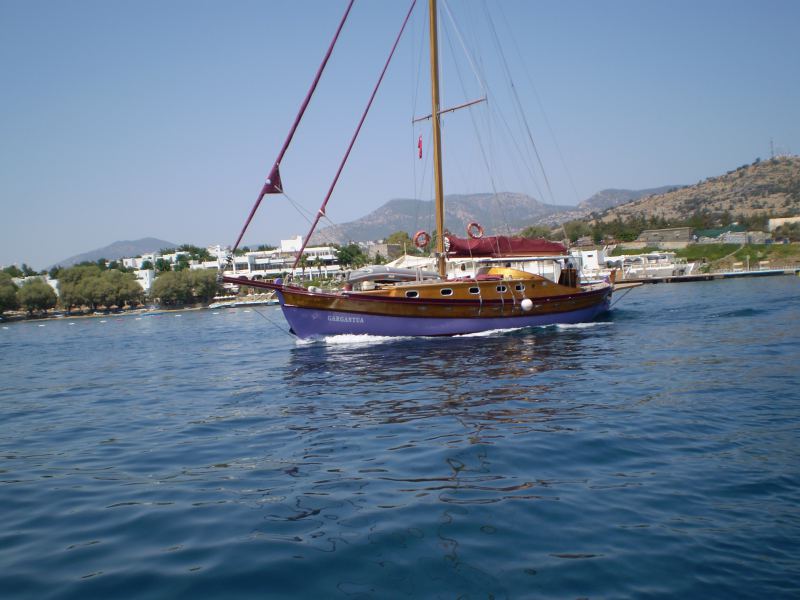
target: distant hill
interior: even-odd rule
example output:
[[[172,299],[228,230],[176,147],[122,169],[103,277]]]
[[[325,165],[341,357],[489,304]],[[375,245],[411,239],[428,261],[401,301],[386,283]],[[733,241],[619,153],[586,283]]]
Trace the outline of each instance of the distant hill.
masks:
[[[571,207],[545,204],[525,194],[503,192],[495,194],[448,195],[445,200],[445,224],[455,235],[465,235],[467,225],[473,221],[481,224],[488,234],[515,231],[533,224],[544,216],[565,211]],[[335,243],[342,244],[352,241],[364,241],[382,239],[397,231],[406,231],[410,233],[423,229],[429,232],[435,229],[434,208],[433,201],[406,199],[394,199],[360,219],[320,230],[312,239],[312,243]]]
[[[79,254],[63,260],[59,261],[52,266],[68,267],[86,261],[94,262],[102,258],[109,260],[115,260],[126,257],[133,257],[167,248],[175,248],[178,244],[155,238],[148,237],[137,240],[127,241],[117,241],[105,247]]]
[[[645,197],[684,187],[672,185],[640,190],[620,189],[603,189],[574,207],[569,207],[565,210],[548,214],[537,219],[532,225],[555,226],[574,220],[585,220],[595,213],[600,213],[607,209],[615,207]]]
[[[488,234],[505,234],[518,232],[532,225],[556,225],[572,220],[586,219],[594,213],[645,197],[680,188],[682,186],[664,186],[641,190],[615,189],[602,190],[576,206],[544,204],[527,195],[507,192],[495,194],[448,195],[445,200],[445,223],[447,228],[457,235],[464,235],[468,224],[473,221],[480,223]],[[394,198],[366,216],[357,220],[322,229],[312,237],[311,244],[347,243],[351,241],[364,241],[382,239],[397,231],[405,231],[411,234],[421,229],[431,232],[435,227],[433,201]]]
[[[599,212],[648,196],[661,194],[678,189],[685,186],[672,185],[674,186],[664,186],[640,190],[616,189],[607,189],[600,191],[578,205],[578,209],[583,209],[589,212]]]
[[[728,213],[732,216],[752,217],[757,216],[790,216],[800,214],[800,156],[784,156],[743,166],[716,177],[711,177],[694,185],[683,187],[664,193],[650,196],[611,208],[601,215],[601,220],[607,222],[619,219],[623,221],[633,218],[662,218],[668,220],[688,219],[696,213],[717,214]]]

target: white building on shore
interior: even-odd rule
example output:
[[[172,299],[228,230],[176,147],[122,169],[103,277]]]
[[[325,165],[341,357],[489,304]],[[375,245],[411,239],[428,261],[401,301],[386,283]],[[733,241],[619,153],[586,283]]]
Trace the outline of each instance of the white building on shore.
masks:
[[[213,259],[207,261],[189,260],[189,269],[205,269],[223,271],[226,276],[245,277],[249,279],[271,279],[291,274],[295,279],[336,276],[341,272],[336,249],[332,246],[307,247],[303,252],[303,259],[295,269],[293,266],[298,252],[302,246],[302,236],[287,240],[281,240],[278,249],[248,251],[232,256],[230,249],[217,244],[206,247]],[[149,291],[156,276],[155,266],[160,259],[172,265],[176,264],[182,256],[189,256],[188,252],[179,251],[168,254],[151,253],[140,256],[120,259],[125,268],[134,269],[139,283],[145,291]],[[152,267],[143,270],[143,266]]]

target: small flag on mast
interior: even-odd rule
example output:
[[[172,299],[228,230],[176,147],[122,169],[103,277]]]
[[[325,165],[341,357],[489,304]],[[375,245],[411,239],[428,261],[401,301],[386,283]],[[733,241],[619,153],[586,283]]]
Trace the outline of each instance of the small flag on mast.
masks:
[[[422,157],[422,146],[423,148],[422,136],[420,135],[418,139],[418,154],[420,160]]]

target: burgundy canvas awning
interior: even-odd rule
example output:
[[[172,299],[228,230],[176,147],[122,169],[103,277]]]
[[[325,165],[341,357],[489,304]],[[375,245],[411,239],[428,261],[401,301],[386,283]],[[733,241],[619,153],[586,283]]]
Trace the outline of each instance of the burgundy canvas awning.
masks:
[[[564,255],[568,249],[562,244],[539,238],[534,239],[519,237],[495,236],[488,236],[477,239],[465,238],[459,238],[450,234],[447,238],[449,242],[448,255],[458,257],[491,257]]]

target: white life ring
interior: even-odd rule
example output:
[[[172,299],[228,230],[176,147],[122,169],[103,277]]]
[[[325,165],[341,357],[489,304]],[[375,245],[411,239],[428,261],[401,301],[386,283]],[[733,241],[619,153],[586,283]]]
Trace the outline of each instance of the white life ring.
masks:
[[[413,238],[413,244],[419,248],[424,248],[430,243],[431,239],[430,235],[426,231],[421,230],[416,233]]]
[[[467,225],[467,233],[470,238],[475,239],[479,239],[483,237],[484,233],[484,229],[478,222],[472,222]]]

